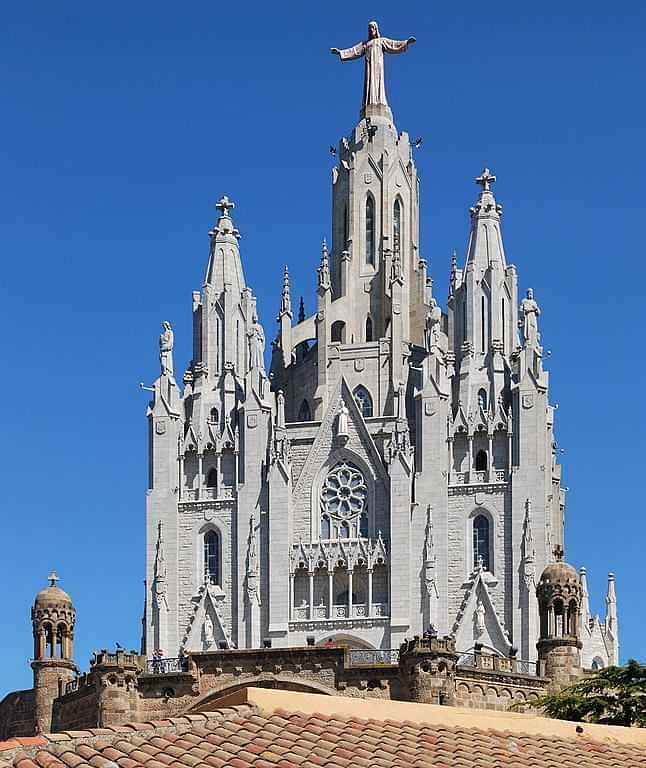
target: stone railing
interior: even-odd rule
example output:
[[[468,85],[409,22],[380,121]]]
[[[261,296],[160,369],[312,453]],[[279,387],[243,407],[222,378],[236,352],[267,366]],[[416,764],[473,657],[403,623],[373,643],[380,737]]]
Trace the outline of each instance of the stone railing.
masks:
[[[388,616],[388,609],[389,607],[387,603],[372,603],[372,612],[369,612],[367,603],[360,603],[358,604],[353,604],[351,612],[348,604],[336,604],[332,606],[331,612],[329,612],[328,607],[319,605],[312,608],[312,615],[310,618],[310,609],[308,605],[294,607],[292,613],[292,621],[327,620],[344,620],[360,618],[380,618]]]
[[[449,485],[456,486],[474,484],[487,484],[506,483],[508,480],[508,474],[507,470],[501,469],[465,472],[451,472],[449,476]]]
[[[473,653],[467,653],[461,655],[458,661],[458,668],[468,668],[491,672],[512,673],[533,676],[537,676],[537,667],[536,662],[509,657],[498,656],[493,654]]]
[[[397,666],[399,662],[399,649],[387,649],[381,650],[365,649],[353,649],[348,651],[349,662],[350,666],[373,666],[382,665]]]
[[[184,657],[168,658],[155,658],[147,659],[146,671],[150,674],[159,675],[170,674],[174,674],[188,671],[188,658]]]

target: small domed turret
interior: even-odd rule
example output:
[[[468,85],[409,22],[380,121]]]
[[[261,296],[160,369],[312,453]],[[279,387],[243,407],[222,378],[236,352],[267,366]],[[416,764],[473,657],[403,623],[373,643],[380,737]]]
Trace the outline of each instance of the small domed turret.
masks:
[[[579,616],[581,601],[581,587],[580,578],[575,568],[562,560],[562,552],[556,562],[548,564],[541,575],[536,591],[538,602],[540,621],[540,637],[537,645],[541,674],[551,679],[553,687],[559,688],[567,684],[580,673],[580,649],[582,645],[579,638]]]
[[[70,597],[67,593],[56,585],[58,578],[57,573],[53,570],[49,577],[50,584],[36,595],[31,615],[35,642],[34,659],[53,658],[72,659],[72,648],[73,632],[76,619],[76,613]]]
[[[71,680],[77,672],[73,659],[73,638],[76,614],[71,598],[66,592],[57,586],[58,577],[54,571],[49,576],[50,584],[36,595],[31,614],[34,642],[34,659],[31,664],[34,676],[35,708],[35,721],[34,726],[37,733],[50,732],[52,728],[53,701],[64,692],[65,684]]]

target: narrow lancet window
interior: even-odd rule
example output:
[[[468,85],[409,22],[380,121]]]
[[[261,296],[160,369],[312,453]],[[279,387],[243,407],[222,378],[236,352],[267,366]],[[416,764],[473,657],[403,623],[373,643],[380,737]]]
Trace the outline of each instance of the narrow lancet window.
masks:
[[[365,244],[366,248],[365,253],[366,264],[374,265],[375,261],[375,206],[373,197],[369,194],[366,201],[365,218]]]
[[[478,393],[478,404],[481,410],[487,413],[487,406],[488,402],[487,393],[485,389],[481,388]]]
[[[310,407],[306,398],[302,403],[299,410],[298,419],[299,422],[307,422],[311,421],[311,412]]]
[[[485,299],[483,295],[481,298],[481,352],[485,353],[486,345],[486,333],[485,320],[486,316],[485,309]]]
[[[365,330],[365,342],[373,342],[373,330],[372,321],[369,315],[366,319]]]
[[[220,566],[219,549],[219,539],[218,535],[215,531],[211,530],[204,535],[204,572],[205,582],[213,584],[219,584],[220,580],[220,575],[219,570]]]
[[[484,515],[480,514],[474,519],[473,526],[473,565],[474,569],[479,567],[481,562],[484,570],[490,570],[490,528],[488,518]]]
[[[393,209],[393,250],[395,254],[401,255],[401,240],[402,210],[400,200],[396,198]]]
[[[475,460],[475,471],[486,471],[488,462],[487,457],[487,453],[483,450],[479,450],[476,455]]]
[[[363,386],[359,386],[354,391],[354,398],[365,419],[373,416],[373,406],[372,399],[367,389]]]

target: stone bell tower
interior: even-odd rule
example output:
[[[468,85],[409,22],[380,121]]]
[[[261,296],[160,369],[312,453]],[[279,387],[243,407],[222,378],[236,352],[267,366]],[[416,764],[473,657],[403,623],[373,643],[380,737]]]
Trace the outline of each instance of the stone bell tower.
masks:
[[[68,594],[57,586],[58,577],[54,571],[49,576],[50,585],[37,594],[31,613],[34,641],[34,658],[31,664],[33,672],[35,699],[35,729],[37,733],[51,732],[52,728],[52,711],[53,701],[64,692],[65,683],[71,680],[78,671],[73,659],[73,640],[76,612]]]
[[[571,566],[561,560],[548,565],[543,571],[537,589],[537,595],[539,606],[540,638],[537,644],[539,673],[551,680],[551,688],[559,689],[569,684],[581,674],[581,663],[580,652],[582,647],[579,623],[581,600],[581,583],[577,571]]]

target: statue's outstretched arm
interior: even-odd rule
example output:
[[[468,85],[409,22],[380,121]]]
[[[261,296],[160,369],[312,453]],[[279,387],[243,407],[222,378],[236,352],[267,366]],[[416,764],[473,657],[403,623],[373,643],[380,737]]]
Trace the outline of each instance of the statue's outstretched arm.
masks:
[[[331,54],[338,55],[341,60],[351,60],[359,58],[364,55],[365,49],[365,44],[361,42],[350,48],[346,49],[330,48]]]
[[[408,47],[416,42],[416,37],[410,37],[406,40],[397,40],[381,37],[383,51],[390,53],[403,53]]]

